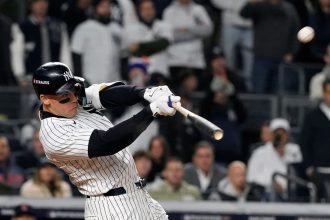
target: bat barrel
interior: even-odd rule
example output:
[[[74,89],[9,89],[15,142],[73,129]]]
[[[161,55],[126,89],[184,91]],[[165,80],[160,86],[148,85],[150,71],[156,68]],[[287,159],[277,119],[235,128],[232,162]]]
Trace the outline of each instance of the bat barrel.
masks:
[[[220,140],[223,136],[223,130],[214,124],[202,117],[195,114],[193,115],[188,115],[188,118],[192,121],[195,126],[200,132],[205,134],[205,135],[213,137],[216,140]]]

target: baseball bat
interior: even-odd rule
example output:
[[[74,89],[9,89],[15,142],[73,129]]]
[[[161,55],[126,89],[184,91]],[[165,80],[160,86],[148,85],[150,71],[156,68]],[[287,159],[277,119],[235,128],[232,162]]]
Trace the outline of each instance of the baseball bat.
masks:
[[[190,111],[183,107],[182,107],[180,103],[172,103],[173,108],[174,108],[185,117],[191,121],[199,131],[209,136],[210,136],[216,140],[220,140],[223,136],[223,130],[211,122],[204,118]]]

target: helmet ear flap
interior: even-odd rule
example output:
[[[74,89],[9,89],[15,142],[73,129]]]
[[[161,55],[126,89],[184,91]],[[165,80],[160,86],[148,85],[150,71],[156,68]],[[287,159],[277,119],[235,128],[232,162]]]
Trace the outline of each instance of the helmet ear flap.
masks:
[[[81,77],[77,77],[75,76],[74,78],[76,83],[74,84],[79,104],[82,105],[83,101],[83,100],[86,96],[85,89],[85,79]]]

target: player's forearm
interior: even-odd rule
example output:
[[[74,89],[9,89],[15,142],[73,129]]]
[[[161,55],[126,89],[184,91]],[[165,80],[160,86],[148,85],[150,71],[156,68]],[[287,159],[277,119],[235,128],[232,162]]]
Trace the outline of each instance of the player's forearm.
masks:
[[[140,88],[135,86],[127,85],[122,85],[118,86],[110,87],[104,89],[99,93],[102,106],[106,108],[110,108],[120,106],[128,106],[136,104],[136,103],[144,101],[143,95],[145,90],[144,88]]]
[[[88,154],[90,158],[102,156],[112,155],[118,152],[126,147],[135,141],[138,136],[149,126],[153,119],[152,112],[149,105],[131,118],[111,128],[106,131],[98,130],[94,130],[91,135],[88,146]]]

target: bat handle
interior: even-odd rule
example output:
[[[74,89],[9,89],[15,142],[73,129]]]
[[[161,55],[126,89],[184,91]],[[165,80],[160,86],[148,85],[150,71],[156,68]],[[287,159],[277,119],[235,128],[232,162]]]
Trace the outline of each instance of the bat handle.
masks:
[[[186,109],[182,107],[180,102],[179,102],[174,103],[173,101],[172,105],[174,109],[175,109],[185,117],[189,117],[187,116],[192,112],[190,112]]]

